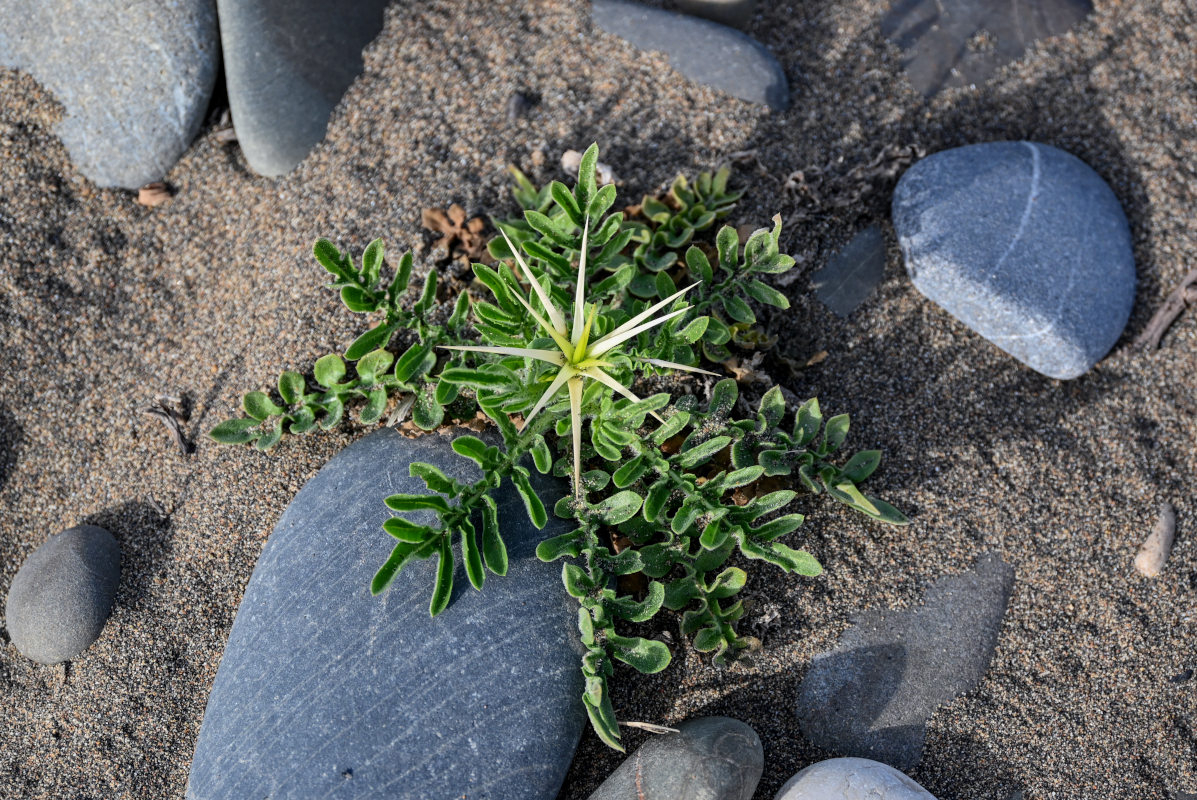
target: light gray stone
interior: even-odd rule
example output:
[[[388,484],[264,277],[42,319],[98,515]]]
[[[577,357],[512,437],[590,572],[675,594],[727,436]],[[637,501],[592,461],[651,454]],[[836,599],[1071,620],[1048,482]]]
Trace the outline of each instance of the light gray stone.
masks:
[[[884,237],[880,229],[874,225],[859,232],[819,270],[812,277],[812,282],[819,300],[841,318],[847,317],[866,299],[883,277],[886,259]]]
[[[428,616],[437,558],[408,565],[383,595],[371,596],[369,583],[396,543],[380,526],[391,515],[383,500],[392,493],[426,493],[423,481],[409,476],[409,463],[426,460],[454,479],[471,482],[481,476],[473,462],[450,451],[450,437],[433,433],[413,440],[385,428],[348,446],[303,487],[280,519],[257,564],[236,617],[202,722],[186,796],[192,800],[331,797],[421,800],[467,796],[473,800],[541,800],[555,796],[565,776],[585,719],[576,635],[577,605],[563,590],[560,565],[539,562],[533,551],[539,540],[568,530],[554,518],[542,532],[532,527],[517,493],[506,490],[499,499],[499,515],[510,561],[507,577],[489,574],[481,593],[468,585],[456,546],[457,566],[451,605],[434,619]],[[545,496],[562,487],[533,473]]]
[[[291,172],[324,137],[332,111],[363,68],[362,51],[380,32],[388,0],[357,0],[347,3],[324,0],[217,0],[230,109],[238,140],[250,166],[261,175],[273,177]]]
[[[757,5],[756,0],[678,0],[678,8],[685,13],[711,20],[718,23],[738,28],[745,28],[750,24]]]
[[[678,726],[679,733],[654,736],[625,760],[591,796],[589,800],[751,800],[763,770],[763,748],[756,732],[749,726],[737,720],[723,717],[710,717],[686,721]]]
[[[765,104],[776,110],[783,110],[789,107],[789,88],[784,72],[772,54],[761,44],[743,33],[716,23],[623,0],[593,0],[592,19],[603,30],[624,39],[640,49],[658,51],[667,55],[673,67],[692,81],[715,88],[746,101]]]
[[[773,800],[936,800],[933,796],[908,776],[885,764],[863,758],[836,758],[817,763],[797,772],[781,789]]]
[[[120,578],[121,554],[119,545],[107,530],[94,526],[84,525],[69,529],[53,537],[30,554],[13,579],[5,604],[5,623],[10,639],[22,654],[40,663],[53,664],[70,660],[88,648],[99,636],[112,608]]]
[[[892,205],[893,220],[910,278],[920,291],[979,334],[1030,367],[1052,378],[1071,379],[1084,373],[1109,351],[1122,333],[1134,302],[1135,276],[1131,234],[1124,212],[1110,187],[1080,159],[1051,146],[1028,142],[1000,142],[966,146],[937,153],[912,166],[898,182]]]
[[[799,687],[798,714],[803,734],[816,745],[834,753],[875,759],[902,769],[913,769],[921,758],[926,722],[938,706],[975,687],[991,661],[1013,582],[1013,569],[994,554],[985,554],[971,571],[938,580],[927,592],[922,606],[907,611],[871,610],[857,615],[832,651],[815,656]]]
[[[178,0],[167,3],[133,3],[126,0],[6,0],[0,27],[0,65],[26,70],[61,102],[66,114],[55,129],[80,172],[101,187],[135,188],[161,179],[189,145],[201,125],[216,78],[220,49],[217,34],[216,8],[213,0]]]

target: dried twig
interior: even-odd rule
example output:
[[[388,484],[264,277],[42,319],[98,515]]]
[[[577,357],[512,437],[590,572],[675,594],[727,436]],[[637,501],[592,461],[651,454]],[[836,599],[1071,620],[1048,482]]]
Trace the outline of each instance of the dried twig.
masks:
[[[1163,335],[1188,305],[1197,305],[1197,269],[1192,269],[1167,298],[1142,332],[1135,340],[1134,346],[1146,350],[1153,350],[1158,348]]]
[[[143,409],[143,412],[160,420],[172,435],[182,454],[187,455],[193,453],[195,448],[193,443],[189,441],[183,431],[180,423],[188,420],[189,416],[185,403],[182,398],[171,396],[162,395],[157,397],[152,404]]]
[[[655,734],[660,734],[681,733],[678,729],[652,723],[635,721],[620,721],[618,724],[625,727],[640,729]]]

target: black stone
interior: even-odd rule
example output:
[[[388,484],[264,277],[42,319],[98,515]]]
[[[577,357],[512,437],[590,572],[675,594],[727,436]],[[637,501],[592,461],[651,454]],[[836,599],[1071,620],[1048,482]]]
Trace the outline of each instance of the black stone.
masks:
[[[252,169],[265,176],[280,176],[293,170],[324,137],[331,113],[351,83],[363,71],[362,49],[380,33],[388,0],[354,0],[350,2],[329,2],[325,0],[217,0],[229,102],[238,140]]]
[[[884,236],[877,226],[871,226],[856,234],[847,245],[832,257],[827,264],[811,277],[818,299],[840,317],[846,317],[864,301],[882,279],[886,260]]]
[[[789,105],[789,88],[784,72],[772,54],[761,44],[745,34],[714,22],[621,0],[593,0],[592,19],[600,28],[627,41],[638,48],[665,53],[676,70],[691,80],[718,89],[743,100],[766,104],[775,110],[785,110]]]
[[[678,726],[679,733],[654,736],[636,751],[590,796],[589,800],[751,800],[763,770],[763,747],[756,732],[743,722],[725,717],[710,717],[686,721]]]
[[[428,461],[462,482],[481,477],[474,463],[451,452],[449,436],[432,434],[411,440],[385,428],[347,447],[304,486],[283,515],[263,551],[241,604],[211,693],[196,748],[186,797],[196,800],[235,798],[443,798],[456,797],[541,800],[555,796],[565,775],[585,719],[576,637],[577,607],[560,582],[561,565],[540,563],[533,551],[541,539],[567,530],[558,519],[537,532],[514,490],[501,493],[499,515],[511,563],[506,578],[489,574],[481,593],[469,586],[459,556],[452,601],[442,614],[430,619],[428,609],[437,558],[408,565],[383,596],[370,596],[369,582],[395,544],[380,526],[390,515],[383,498],[397,492],[426,493],[423,482],[407,474],[411,461]],[[533,475],[550,508],[559,483]]]
[[[1092,0],[1015,0],[999,3],[988,0],[896,0],[880,24],[883,35],[895,42],[903,52],[905,70],[914,87],[929,98],[945,88],[958,87],[984,82],[1001,67],[1021,57],[1036,40],[1065,33],[1093,11]]]
[[[860,613],[833,650],[815,657],[799,688],[798,713],[803,734],[817,746],[837,754],[873,759],[907,772],[920,761],[927,720],[938,706],[977,686],[991,659],[1013,583],[1013,569],[994,554],[982,555],[974,570],[938,580],[928,591],[921,607],[905,611],[877,610]]]
[[[22,654],[40,663],[53,664],[69,660],[88,648],[99,636],[112,608],[121,574],[121,553],[119,545],[107,530],[94,526],[84,525],[69,529],[51,538],[31,553],[13,579],[5,604],[5,623],[10,639]]]

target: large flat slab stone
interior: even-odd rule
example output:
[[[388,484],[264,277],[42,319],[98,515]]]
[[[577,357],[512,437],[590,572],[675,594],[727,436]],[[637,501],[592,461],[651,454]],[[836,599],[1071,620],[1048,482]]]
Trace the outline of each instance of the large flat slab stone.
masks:
[[[481,475],[473,463],[449,450],[449,437],[433,433],[412,441],[384,428],[347,447],[306,484],[283,515],[263,551],[242,601],[211,693],[196,748],[187,794],[192,800],[345,798],[416,799],[455,797],[540,800],[556,796],[585,721],[576,637],[577,606],[561,585],[560,565],[541,563],[533,553],[540,538],[566,532],[559,520],[536,532],[515,492],[504,494],[498,512],[511,563],[506,578],[490,574],[481,593],[469,586],[459,559],[450,606],[434,619],[427,612],[437,559],[409,564],[383,596],[370,596],[369,582],[396,542],[380,528],[390,514],[382,500],[393,492],[424,493],[423,481],[408,476],[409,463],[422,460],[441,467],[451,478],[471,482]]]
[[[1034,370],[1053,378],[1070,379],[1084,374],[1115,345],[1127,323],[1134,300],[1136,278],[1130,228],[1117,197],[1101,177],[1077,157],[1051,146],[1024,141],[976,144],[939,152],[913,165],[899,180],[892,202],[893,221],[908,273],[917,289],[975,331]]]
[[[1013,583],[1013,569],[994,554],[986,554],[970,572],[942,578],[929,588],[921,607],[908,610],[869,610],[856,616],[833,650],[816,656],[799,687],[798,714],[803,734],[813,743],[836,754],[873,759],[905,771],[915,767],[921,759],[926,723],[936,708],[976,686],[990,663]]]
[[[23,69],[49,90],[64,107],[65,116],[55,129],[80,172],[101,187],[135,188],[161,179],[193,140],[203,120],[217,74],[220,51],[214,0],[177,0],[173,2],[133,3],[123,0],[5,0],[0,18],[0,65]]]
[[[667,55],[672,66],[692,81],[712,87],[749,102],[765,104],[776,110],[785,110],[789,105],[789,86],[783,70],[771,53],[761,44],[745,34],[714,22],[646,6],[627,0],[593,0],[591,17],[597,26],[641,49],[661,52]]]

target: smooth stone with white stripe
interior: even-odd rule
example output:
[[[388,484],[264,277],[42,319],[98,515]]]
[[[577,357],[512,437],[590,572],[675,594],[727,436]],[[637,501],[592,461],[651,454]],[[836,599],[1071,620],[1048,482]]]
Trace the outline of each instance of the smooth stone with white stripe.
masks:
[[[1085,373],[1114,346],[1124,329],[1133,304],[1136,280],[1130,228],[1117,198],[1102,178],[1078,158],[1051,146],[1024,141],[977,144],[940,152],[915,164],[900,179],[892,202],[893,220],[910,278],[921,292],[989,341],[1038,372],[1053,378],[1072,379]]]
[[[905,774],[885,764],[862,758],[837,758],[816,763],[795,774],[779,791],[773,800],[935,800],[934,796]]]
[[[585,721],[575,638],[577,607],[560,582],[560,565],[537,561],[533,549],[542,538],[566,532],[558,519],[539,532],[529,523],[520,498],[513,490],[501,494],[499,515],[511,563],[506,578],[489,574],[481,593],[469,586],[458,558],[452,602],[442,614],[430,619],[428,608],[437,559],[409,564],[383,596],[370,596],[369,581],[395,543],[380,527],[390,514],[382,500],[392,492],[426,493],[423,482],[407,474],[411,461],[431,462],[459,481],[475,481],[481,476],[474,463],[451,452],[449,436],[431,434],[412,440],[385,428],[347,447],[305,485],[282,516],[258,562],[237,615],[202,723],[186,796],[192,800],[336,798],[541,800],[557,795]],[[534,484],[544,491],[555,484],[533,473]]]

